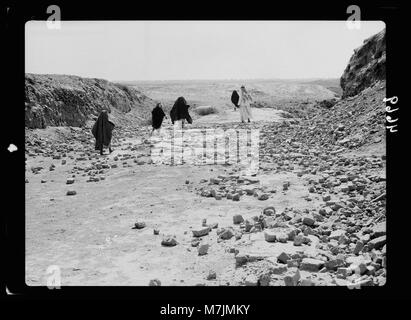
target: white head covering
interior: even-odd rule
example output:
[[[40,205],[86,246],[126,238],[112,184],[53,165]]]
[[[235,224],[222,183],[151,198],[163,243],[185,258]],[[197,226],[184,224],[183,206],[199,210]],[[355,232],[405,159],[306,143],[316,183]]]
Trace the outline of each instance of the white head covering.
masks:
[[[241,89],[242,95],[244,100],[250,100],[252,99],[250,94],[249,94],[245,88],[244,84],[243,86],[242,84]]]

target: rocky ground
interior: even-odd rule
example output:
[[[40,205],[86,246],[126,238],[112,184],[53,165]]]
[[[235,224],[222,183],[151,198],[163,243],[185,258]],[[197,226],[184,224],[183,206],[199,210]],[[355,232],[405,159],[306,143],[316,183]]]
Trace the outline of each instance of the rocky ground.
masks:
[[[243,285],[308,286],[317,285],[358,287],[384,284],[386,279],[385,184],[385,153],[384,106],[385,82],[378,82],[373,86],[346,100],[342,100],[327,108],[312,104],[283,106],[287,113],[268,108],[254,109],[256,118],[251,124],[238,124],[238,111],[228,111],[224,114],[204,116],[194,123],[193,128],[258,128],[260,132],[259,171],[251,176],[242,176],[241,165],[175,165],[153,164],[150,155],[149,127],[117,126],[113,139],[114,153],[101,156],[95,151],[89,123],[85,128],[51,127],[44,129],[26,130],[26,284],[31,285],[46,285],[47,269],[51,264],[61,267],[62,285]]]

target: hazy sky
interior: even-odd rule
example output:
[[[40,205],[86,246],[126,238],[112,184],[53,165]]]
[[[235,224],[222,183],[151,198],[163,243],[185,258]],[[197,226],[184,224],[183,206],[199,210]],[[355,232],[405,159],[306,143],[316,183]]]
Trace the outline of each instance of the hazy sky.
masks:
[[[112,80],[160,80],[183,79],[236,79],[259,78],[305,78],[340,77],[354,49],[361,45],[363,40],[383,29],[385,23],[377,21],[362,22],[360,29],[349,29],[344,21],[165,21],[61,21],[61,29],[48,29],[45,21],[31,21],[26,24],[26,72],[35,73],[67,74]]]

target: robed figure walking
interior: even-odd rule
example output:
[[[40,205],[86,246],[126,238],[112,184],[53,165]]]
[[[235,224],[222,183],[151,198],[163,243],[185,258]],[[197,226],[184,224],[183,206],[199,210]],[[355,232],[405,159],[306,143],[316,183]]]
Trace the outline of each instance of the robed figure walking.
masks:
[[[103,110],[100,114],[98,118],[92,128],[92,134],[96,140],[95,145],[95,150],[100,150],[100,153],[102,156],[104,147],[108,147],[110,153],[113,151],[111,147],[112,132],[115,126],[110,120],[109,122],[107,111]]]
[[[179,97],[175,102],[170,112],[170,117],[173,125],[176,121],[178,124],[178,128],[180,125],[179,121],[180,123],[181,121],[181,127],[184,128],[184,124],[186,120],[190,124],[192,123],[192,119],[188,111],[190,105],[188,105],[184,97]]]
[[[158,130],[160,129],[164,118],[168,118],[167,117],[162,108],[162,104],[160,103],[158,103],[154,109],[152,111],[152,135],[154,131],[154,130]]]

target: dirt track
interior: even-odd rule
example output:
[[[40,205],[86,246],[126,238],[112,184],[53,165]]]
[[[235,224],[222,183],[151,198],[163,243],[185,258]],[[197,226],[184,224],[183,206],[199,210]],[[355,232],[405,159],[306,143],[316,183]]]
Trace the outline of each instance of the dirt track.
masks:
[[[272,109],[253,109],[255,121],[250,124],[238,124],[238,111],[229,110],[224,114],[204,116],[186,128],[260,128],[260,169],[256,176],[243,180],[240,165],[156,165],[151,163],[150,151],[149,128],[117,134],[113,154],[101,156],[93,148],[93,140],[87,130],[79,129],[49,128],[35,132],[42,139],[56,135],[67,136],[71,129],[79,137],[62,143],[42,142],[46,149],[45,153],[32,143],[27,155],[26,188],[26,284],[31,285],[47,285],[47,267],[55,265],[61,269],[61,285],[148,285],[152,279],[159,279],[162,285],[288,285],[348,285],[345,277],[360,285],[383,284],[385,280],[384,258],[385,246],[385,213],[382,202],[370,201],[385,190],[384,144],[372,144],[352,152],[347,149],[341,154],[339,146],[314,145],[296,141],[296,137],[312,139],[311,135],[301,132],[306,124],[296,125],[297,130],[281,125],[280,111]],[[208,234],[201,237],[197,247],[193,243],[193,230],[203,229],[203,218],[208,226],[218,223]],[[243,229],[251,220],[256,228],[261,217],[267,231]],[[170,247],[162,246],[162,240],[169,235],[175,237],[178,245]],[[198,255],[198,245],[209,244],[208,254]],[[208,193],[213,189],[225,193],[220,200]],[[241,215],[246,224],[233,224],[234,215]],[[271,206],[275,208],[275,214],[261,215],[264,209]],[[221,239],[221,232],[232,230],[232,235],[227,239]],[[131,229],[137,221],[147,225],[142,229]],[[267,234],[274,233],[277,241],[267,240]],[[360,254],[355,247],[368,242]],[[234,201],[228,196],[239,194],[239,201]],[[68,190],[77,191],[74,196],[65,195]],[[286,254],[286,261],[280,263],[279,256]],[[278,240],[288,231],[288,240]],[[72,177],[75,183],[66,185],[67,179]],[[165,131],[170,130],[170,124],[165,122]],[[210,178],[219,178],[216,186]]]
[[[215,285],[222,284],[221,280],[205,281],[205,276],[211,268],[219,274],[234,272],[235,267],[233,254],[224,250],[233,246],[242,247],[234,238],[217,244],[217,237],[214,230],[206,239],[211,245],[208,255],[198,257],[197,248],[191,246],[192,235],[189,227],[201,226],[202,219],[206,218],[209,223],[216,222],[221,226],[231,226],[233,214],[242,213],[245,219],[260,214],[262,209],[269,204],[279,209],[290,205],[303,207],[307,202],[299,199],[304,193],[302,180],[296,178],[294,174],[261,177],[267,184],[280,186],[284,179],[293,180],[293,189],[286,195],[279,194],[275,200],[260,201],[252,197],[236,202],[225,199],[217,201],[213,198],[204,198],[191,191],[200,181],[226,173],[232,168],[220,165],[208,166],[156,166],[148,164],[138,165],[130,161],[133,165],[129,168],[119,167],[108,171],[103,181],[86,183],[86,177],[76,177],[73,185],[65,185],[70,171],[76,165],[86,166],[90,164],[89,160],[78,161],[69,159],[64,166],[57,161],[39,156],[27,161],[27,167],[42,165],[47,167],[52,163],[56,164],[55,170],[37,174],[27,173],[26,196],[26,259],[27,281],[28,285],[45,285],[46,271],[51,264],[61,267],[62,285],[147,285],[150,279],[159,278],[163,285],[194,285],[200,283]],[[110,162],[117,156],[128,152],[130,141],[135,145],[140,145],[141,138],[123,141],[111,155],[100,157]],[[271,115],[276,120],[280,119],[276,110],[255,109],[254,116],[258,121]],[[160,245],[162,234],[176,235],[179,244],[174,247],[164,247]],[[211,115],[198,120],[198,126],[214,126],[219,116]],[[224,124],[238,117],[238,112],[230,111],[220,119]],[[148,225],[142,230],[130,229],[136,221],[143,221]],[[76,190],[76,196],[66,196],[66,190]],[[153,235],[153,228],[160,229],[160,235]],[[236,284],[237,280],[231,279],[231,284]]]

